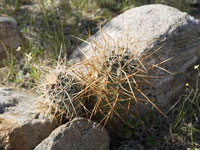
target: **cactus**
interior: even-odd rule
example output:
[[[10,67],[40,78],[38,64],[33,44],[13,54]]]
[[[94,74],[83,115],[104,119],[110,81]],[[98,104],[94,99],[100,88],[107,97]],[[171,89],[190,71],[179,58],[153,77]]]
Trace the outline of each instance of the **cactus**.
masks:
[[[83,100],[79,95],[81,90],[81,86],[82,86],[79,81],[67,72],[63,71],[60,71],[60,72],[56,74],[54,72],[54,77],[56,78],[54,82],[50,84],[46,84],[45,89],[46,93],[44,95],[48,100],[50,105],[53,106],[56,112],[54,113],[60,113],[66,117],[68,119],[72,118],[74,116],[78,115],[81,111],[82,106],[81,102],[84,103],[82,100]],[[51,77],[51,73],[47,75]]]
[[[94,78],[91,85],[91,80],[85,83],[93,86],[88,89],[92,95],[87,101],[86,105],[88,105],[91,110],[91,118],[97,114],[101,116],[101,121],[107,122],[109,118],[119,117],[122,121],[126,112],[129,112],[130,105],[136,103],[138,100],[137,96],[139,92],[137,91],[138,87],[136,79],[134,78],[134,74],[141,73],[138,70],[140,66],[136,59],[132,59],[130,54],[127,52],[124,54],[116,54],[112,51],[112,55],[101,58],[95,58],[94,60],[84,65],[93,66],[96,61],[96,66],[90,69],[87,74],[87,78]],[[95,59],[102,59],[97,62]],[[92,76],[97,73],[96,77]]]
[[[154,77],[150,73],[153,68],[158,65],[145,64],[146,56],[142,55],[138,57],[132,54],[127,50],[120,53],[115,50],[103,48],[102,52],[104,53],[103,55],[99,53],[92,57],[63,70],[57,74],[56,81],[54,84],[52,84],[46,88],[48,97],[50,101],[54,104],[56,110],[63,113],[68,118],[70,118],[83,113],[88,115],[92,118],[96,118],[106,124],[109,119],[114,118],[119,118],[124,121],[124,117],[126,117],[128,112],[135,113],[136,111],[135,105],[142,103],[143,104],[147,102],[149,103],[159,111],[162,113],[147,96],[143,93],[141,88],[143,84],[149,84],[148,78]],[[84,112],[81,110],[85,110]]]

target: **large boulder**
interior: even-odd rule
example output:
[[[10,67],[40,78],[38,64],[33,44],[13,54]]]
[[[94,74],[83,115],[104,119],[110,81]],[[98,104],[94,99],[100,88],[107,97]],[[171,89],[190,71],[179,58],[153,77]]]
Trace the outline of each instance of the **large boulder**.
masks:
[[[58,125],[58,121],[49,117],[48,118],[44,116],[39,108],[40,107],[34,107],[37,105],[32,105],[35,103],[36,97],[28,93],[19,92],[9,88],[1,87],[0,90],[0,149],[5,150],[32,150],[36,146],[52,132]]]
[[[89,59],[95,55],[100,54],[106,51],[106,55],[110,51],[114,49],[125,51],[129,51],[131,56],[132,54],[136,58],[143,59],[144,56],[149,56],[142,62],[144,66],[149,65],[155,67],[147,74],[159,78],[148,78],[149,82],[150,83],[141,85],[141,91],[160,108],[166,108],[172,104],[172,100],[182,91],[185,85],[186,76],[182,73],[188,73],[188,70],[198,63],[200,54],[200,21],[191,16],[186,13],[182,12],[175,8],[159,4],[154,5],[148,5],[135,8],[128,10],[122,14],[114,18],[101,29],[101,30],[91,37],[93,40],[88,39],[88,41],[96,44],[91,44],[87,42],[80,45],[81,52],[78,48],[69,56],[69,63],[74,64],[83,60]],[[94,53],[95,49],[99,50]]]
[[[94,122],[83,118],[76,118],[71,121],[59,127],[51,133],[51,135],[39,144],[34,150],[109,150],[109,145],[110,139],[108,133],[105,128],[97,123]]]
[[[11,59],[13,56],[11,55],[15,55],[14,56],[19,54],[21,53],[16,51],[18,47],[22,47],[25,43],[25,39],[21,33],[17,26],[17,23],[15,19],[11,17],[1,16],[0,17],[0,66],[4,65],[3,64],[3,60],[7,60],[7,58]]]

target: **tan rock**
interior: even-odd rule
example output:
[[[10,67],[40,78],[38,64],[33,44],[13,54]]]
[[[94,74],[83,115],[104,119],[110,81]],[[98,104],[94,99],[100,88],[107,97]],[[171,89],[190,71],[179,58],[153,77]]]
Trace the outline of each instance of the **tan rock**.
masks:
[[[0,88],[0,149],[7,150],[32,150],[58,126],[58,121],[54,120],[53,121],[49,118],[46,118],[42,113],[41,115],[40,110],[36,109],[34,104],[36,97],[35,97],[30,94],[20,92],[12,90],[13,89],[4,88]]]

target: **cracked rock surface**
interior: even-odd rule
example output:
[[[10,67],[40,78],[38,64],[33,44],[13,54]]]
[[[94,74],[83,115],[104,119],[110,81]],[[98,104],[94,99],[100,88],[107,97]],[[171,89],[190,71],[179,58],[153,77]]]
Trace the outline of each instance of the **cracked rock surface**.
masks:
[[[44,117],[44,113],[43,115],[39,110],[34,107],[34,103],[37,98],[37,97],[31,94],[22,92],[12,89],[4,87],[0,87],[0,149],[5,150],[30,150],[32,149],[51,133],[51,131],[55,129],[58,125],[58,121],[54,120],[53,121],[48,118]]]

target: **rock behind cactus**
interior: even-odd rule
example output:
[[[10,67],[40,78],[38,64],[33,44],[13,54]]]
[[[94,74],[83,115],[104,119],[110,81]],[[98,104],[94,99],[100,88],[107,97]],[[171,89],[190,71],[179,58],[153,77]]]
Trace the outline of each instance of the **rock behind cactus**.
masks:
[[[104,55],[106,49],[106,55],[110,54],[110,49],[113,49],[125,51],[129,51],[131,55],[137,58],[145,57],[144,65],[148,65],[154,67],[154,69],[148,71],[148,75],[155,76],[158,78],[148,78],[149,84],[141,84],[142,92],[152,100],[156,105],[165,110],[171,106],[175,97],[181,92],[185,85],[186,78],[183,73],[188,73],[188,70],[198,63],[199,59],[200,35],[199,37],[200,29],[200,21],[185,13],[181,12],[177,9],[159,4],[156,5],[147,5],[131,9],[116,17],[108,23],[98,32],[88,40],[90,44],[84,43],[79,47],[83,50],[76,49],[69,58],[69,62],[73,64],[85,59],[93,57],[97,54]],[[94,46],[95,41],[98,46]],[[91,51],[91,46],[95,47]],[[94,53],[93,50],[97,52]]]

